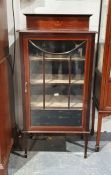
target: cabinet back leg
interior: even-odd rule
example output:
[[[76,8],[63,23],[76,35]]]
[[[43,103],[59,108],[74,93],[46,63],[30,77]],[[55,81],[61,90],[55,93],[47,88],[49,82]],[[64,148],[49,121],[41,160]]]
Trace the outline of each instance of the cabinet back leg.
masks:
[[[88,134],[87,133],[85,134],[84,135],[85,146],[84,151],[84,158],[87,158],[87,154],[88,142]]]
[[[27,133],[24,133],[23,136],[23,142],[24,154],[24,158],[27,158],[27,151],[28,147],[27,149],[28,145],[28,137]]]
[[[95,119],[95,107],[94,100],[92,100],[92,121],[91,132],[90,133],[93,137],[94,133],[94,129]]]
[[[96,142],[95,151],[98,152],[99,150],[100,139],[101,133],[102,119],[103,115],[99,113],[98,114],[98,122],[97,131]]]

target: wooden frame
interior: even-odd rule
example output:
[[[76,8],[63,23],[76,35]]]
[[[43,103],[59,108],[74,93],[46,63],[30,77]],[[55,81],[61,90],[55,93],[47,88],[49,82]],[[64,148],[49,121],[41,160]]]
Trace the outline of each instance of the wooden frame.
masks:
[[[28,33],[20,32],[20,38],[22,51],[21,62],[22,62],[23,70],[22,68],[24,79],[23,77],[23,96],[25,97],[24,102],[24,110],[25,108],[24,115],[25,119],[24,124],[24,131],[30,133],[89,133],[89,127],[88,129],[89,123],[89,112],[90,104],[91,86],[92,71],[92,67],[94,46],[95,33],[77,33],[75,34],[73,31],[71,34],[67,33],[62,33],[54,34],[53,32],[53,38],[52,38],[52,34],[47,33],[43,32],[41,36],[41,32],[31,33],[30,32]],[[30,118],[30,108],[29,103],[30,99],[29,88],[30,90],[29,83],[29,69],[28,54],[28,50],[27,43],[29,39],[40,39],[38,40],[46,39],[54,39],[58,40],[62,39],[72,40],[87,40],[86,62],[85,71],[85,87],[84,96],[83,113],[83,123],[81,127],[62,127],[57,126],[47,127],[43,126],[45,127],[31,127]],[[28,93],[26,94],[24,93],[25,91],[25,87],[24,82],[27,82],[28,86]],[[48,38],[47,36],[48,34]],[[67,34],[67,38],[66,36]],[[90,54],[91,52],[91,56]]]

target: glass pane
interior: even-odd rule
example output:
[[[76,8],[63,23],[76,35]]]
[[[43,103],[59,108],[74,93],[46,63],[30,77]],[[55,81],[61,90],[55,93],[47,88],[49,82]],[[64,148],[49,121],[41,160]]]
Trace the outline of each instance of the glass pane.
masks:
[[[54,60],[53,59],[53,54],[50,59],[51,60],[45,60],[45,108],[68,108],[68,99],[69,88],[68,86],[69,82],[69,78],[68,61],[67,60],[63,61],[63,59],[61,62],[61,57],[57,55],[54,55]],[[45,56],[48,58],[48,55]],[[56,57],[57,59],[56,61],[55,59]],[[59,61],[58,59],[59,57]]]
[[[75,127],[80,126],[82,125],[82,111],[80,110],[32,110],[31,113],[32,119],[31,117],[32,125],[35,126],[77,126]]]
[[[43,56],[42,51],[41,53],[39,49],[34,49],[34,48],[30,42],[29,43],[29,52],[30,68],[30,85],[31,89],[30,87],[31,99],[31,109],[37,109],[42,108],[43,110]]]
[[[70,80],[71,82],[70,89],[71,87],[70,92],[70,108],[82,108],[83,106],[83,95],[84,79],[84,75],[85,59],[86,47],[86,43],[83,43],[81,46],[81,41],[77,41],[79,42],[76,42],[76,47],[80,46],[77,51],[72,54],[71,57],[71,80]]]
[[[66,85],[53,84],[51,85],[46,85],[45,96],[45,108],[67,108],[68,110],[68,86]]]
[[[37,84],[35,85],[31,85],[31,109],[33,109],[33,110],[38,108],[39,109],[43,109],[43,85]]]
[[[46,53],[44,57],[45,57],[45,89],[45,108],[61,108],[68,109],[68,104],[69,86],[69,55],[63,52],[67,52],[74,48],[75,44],[73,41],[48,41],[46,45],[45,50],[46,50],[51,53]]]
[[[61,62],[61,57],[59,61],[58,60],[54,61],[56,60],[53,60],[53,56],[52,55],[52,60],[48,61],[45,61],[45,83],[50,84],[50,83],[53,84],[65,84],[69,83],[69,75],[68,62],[67,60],[63,61],[63,59]]]
[[[83,106],[83,86],[81,85],[76,85],[72,84],[71,87],[70,103],[70,108],[82,108]]]

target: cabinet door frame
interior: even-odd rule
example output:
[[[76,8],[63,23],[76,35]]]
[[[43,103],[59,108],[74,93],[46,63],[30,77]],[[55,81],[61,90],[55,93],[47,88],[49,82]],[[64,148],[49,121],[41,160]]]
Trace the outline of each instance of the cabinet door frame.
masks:
[[[91,84],[93,65],[94,47],[95,37],[95,33],[91,33],[87,32],[83,33],[66,33],[68,34],[60,33],[55,33],[57,34],[51,33],[27,33],[21,32],[20,35],[21,56],[22,76],[22,88],[23,100],[24,120],[24,131],[28,132],[48,133],[78,133],[85,132],[83,133],[89,132],[89,122],[90,108],[91,88]],[[30,111],[30,81],[29,68],[28,49],[28,41],[29,39],[38,40],[86,40],[86,57],[85,61],[84,78],[84,83],[83,108],[82,121],[82,125],[81,127],[69,126],[43,126],[31,126]],[[27,82],[28,88],[28,93],[25,93],[25,82]]]

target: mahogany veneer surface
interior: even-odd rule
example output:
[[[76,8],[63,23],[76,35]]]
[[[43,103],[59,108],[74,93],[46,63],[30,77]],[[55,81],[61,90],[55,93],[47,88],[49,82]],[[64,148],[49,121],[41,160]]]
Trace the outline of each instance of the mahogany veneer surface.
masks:
[[[7,11],[6,0],[0,0],[0,175],[7,175],[7,165],[10,152],[12,145],[12,139],[11,126],[11,122],[10,103],[10,99],[9,94],[10,96],[9,87],[9,66],[8,59],[9,55],[8,42],[8,36],[7,17]]]
[[[29,29],[62,29],[60,28],[65,29],[69,29],[82,30],[80,29],[84,30],[88,30],[89,28],[89,17],[92,15],[69,15],[65,14],[67,15],[59,14],[34,14],[36,15],[32,14],[33,15],[29,14],[24,14],[26,15],[27,27]]]

